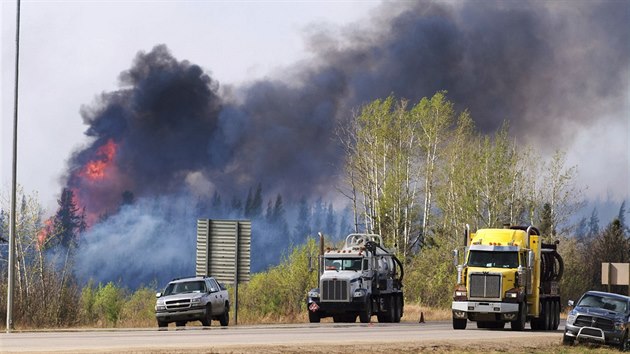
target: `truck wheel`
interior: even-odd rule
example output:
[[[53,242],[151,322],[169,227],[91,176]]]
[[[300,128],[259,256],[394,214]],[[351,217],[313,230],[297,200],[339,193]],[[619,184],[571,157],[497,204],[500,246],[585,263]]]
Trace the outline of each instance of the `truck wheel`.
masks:
[[[555,308],[554,315],[554,325],[552,329],[554,331],[558,329],[560,321],[560,300],[558,299],[554,301]]]
[[[544,315],[544,319],[543,330],[550,330],[551,328],[551,318],[552,318],[550,302],[546,298],[543,302]]]
[[[619,346],[619,350],[623,352],[626,351],[630,350],[630,346],[628,342],[628,331],[624,332],[623,336],[621,339]]]
[[[168,322],[164,322],[159,320],[157,322],[159,328],[164,328],[168,327]]]
[[[186,323],[186,321],[178,321],[177,323],[176,321],[176,326],[179,327],[185,327]]]
[[[208,304],[206,306],[206,312],[204,318],[200,320],[203,326],[207,326],[205,327],[211,326],[212,314],[211,306],[212,305]]]
[[[395,296],[395,307],[394,322],[399,324],[402,316],[402,306],[403,308],[402,301],[402,296],[397,296],[399,295]]]
[[[453,329],[458,330],[462,330],[466,329],[467,323],[467,319],[458,319],[454,318],[452,319],[453,325]]]
[[[519,307],[518,318],[514,321],[511,322],[511,329],[515,331],[520,331],[524,330],[526,324],[527,316],[527,304],[528,303],[524,302],[519,305]]]
[[[567,345],[568,346],[573,345],[575,340],[574,337],[567,336],[565,333],[563,336],[562,343],[563,345]]]
[[[309,310],[308,312],[309,322],[312,323],[320,323],[320,317],[318,313]],[[333,319],[334,321],[334,316]],[[336,320],[335,322],[337,322]]]
[[[229,322],[229,304],[226,303],[224,312],[221,316],[219,320],[221,326],[228,326]]]
[[[372,313],[372,305],[370,296],[368,296],[365,303],[364,308],[359,314],[359,319],[361,323],[369,323],[371,319]]]

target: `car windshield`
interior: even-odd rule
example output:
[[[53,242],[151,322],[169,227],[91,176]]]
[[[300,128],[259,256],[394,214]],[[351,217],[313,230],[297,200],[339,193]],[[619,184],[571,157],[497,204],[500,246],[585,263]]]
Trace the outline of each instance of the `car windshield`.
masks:
[[[343,270],[350,270],[361,271],[361,262],[362,258],[325,258],[325,270],[336,270],[338,271]]]
[[[628,310],[628,306],[627,301],[613,297],[603,295],[593,294],[585,294],[582,298],[577,305],[581,307],[591,307],[604,309],[612,311],[624,313]]]
[[[518,252],[487,251],[486,251],[470,251],[468,261],[468,266],[491,268],[517,268],[519,265]]]
[[[206,287],[204,281],[188,281],[186,282],[182,282],[170,283],[164,291],[164,295],[172,295],[184,293],[198,293],[205,292]]]

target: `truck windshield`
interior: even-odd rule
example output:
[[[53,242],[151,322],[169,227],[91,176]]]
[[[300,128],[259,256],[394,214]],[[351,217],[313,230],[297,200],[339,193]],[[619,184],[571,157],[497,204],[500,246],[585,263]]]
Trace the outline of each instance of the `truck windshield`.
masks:
[[[577,306],[584,307],[591,307],[604,309],[612,311],[625,313],[627,310],[627,302],[613,297],[603,296],[598,295],[594,294],[587,294],[580,300]]]
[[[336,271],[345,270],[350,270],[361,271],[361,262],[362,258],[325,258],[325,270],[338,270]]]
[[[518,253],[516,252],[485,251],[470,251],[467,265],[475,267],[498,268],[516,268],[519,266]]]
[[[204,281],[191,281],[187,282],[169,283],[163,294],[166,295],[171,295],[183,293],[197,293],[206,292],[206,287]]]

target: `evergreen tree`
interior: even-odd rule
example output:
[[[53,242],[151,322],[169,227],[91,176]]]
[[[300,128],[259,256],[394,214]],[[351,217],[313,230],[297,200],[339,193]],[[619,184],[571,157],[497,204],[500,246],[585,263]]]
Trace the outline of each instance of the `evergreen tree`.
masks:
[[[255,194],[251,203],[251,217],[253,218],[257,218],[261,216],[262,216],[262,210],[263,212],[262,205],[263,201],[262,200],[262,188],[260,183],[259,183],[256,190]]]
[[[253,203],[252,190],[251,187],[248,192],[248,193],[245,204],[243,215],[247,218],[251,218],[253,206],[252,207]]]
[[[335,220],[335,216],[334,212],[333,205],[332,203],[329,203],[326,216],[326,222],[325,233],[329,235],[333,235],[335,232],[335,224],[336,224]]]
[[[241,217],[243,214],[243,205],[241,200],[236,197],[233,197],[231,203],[231,209],[232,209],[230,214],[234,215],[236,217]]]
[[[588,224],[587,219],[586,217],[582,217],[577,225],[577,227],[575,235],[577,239],[581,241],[584,240],[587,235],[588,231]]]
[[[599,220],[597,210],[598,209],[594,208],[591,214],[588,225],[588,237],[591,238],[596,237],[599,233]]]
[[[67,249],[76,246],[79,232],[85,222],[84,215],[79,213],[79,209],[74,198],[74,194],[72,190],[65,187],[58,202],[59,207],[54,217],[53,222],[54,238],[52,241],[52,245],[58,245]]]
[[[630,234],[630,227],[626,224],[625,219],[626,210],[625,207],[625,200],[624,200],[621,205],[620,208],[618,215],[618,219],[620,222],[622,228],[625,232],[629,232]]]
[[[268,223],[272,224],[274,221],[273,208],[273,204],[271,199],[268,200],[267,207],[265,217]]]
[[[285,211],[284,209],[282,196],[279,193],[276,198],[275,203],[273,209],[272,220],[273,222],[277,222],[281,220],[284,220],[285,216]]]
[[[218,191],[215,191],[213,195],[212,200],[211,206],[214,212],[220,212],[222,208],[222,202],[220,194],[219,195]]]
[[[296,222],[295,230],[294,235],[294,243],[302,243],[311,233],[311,212],[305,197],[302,197],[299,203],[298,218]]]

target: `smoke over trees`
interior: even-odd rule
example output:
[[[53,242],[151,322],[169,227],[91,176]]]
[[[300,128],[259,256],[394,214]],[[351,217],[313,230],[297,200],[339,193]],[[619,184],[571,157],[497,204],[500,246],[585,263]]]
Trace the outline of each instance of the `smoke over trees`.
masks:
[[[334,132],[339,123],[351,116],[351,110],[387,96],[403,98],[422,115],[421,99],[446,89],[454,111],[467,109],[479,134],[494,133],[507,120],[517,142],[538,143],[545,154],[571,143],[572,130],[592,124],[593,117],[618,117],[626,105],[629,32],[614,30],[629,22],[627,4],[620,2],[581,2],[574,4],[530,2],[509,3],[488,1],[441,4],[430,2],[408,3],[394,9],[386,5],[369,23],[334,32],[314,30],[307,39],[312,56],[288,69],[280,76],[256,79],[242,86],[223,89],[204,67],[175,57],[164,44],[138,53],[131,67],[119,75],[119,90],[103,93],[92,103],[81,108],[89,144],[72,155],[62,184],[76,195],[78,209],[83,210],[89,228],[80,252],[81,269],[97,271],[104,280],[116,279],[122,274],[104,265],[129,259],[140,260],[125,277],[149,279],[171,261],[182,265],[182,272],[192,262],[185,250],[171,251],[172,245],[193,242],[195,217],[227,217],[245,209],[247,215],[263,216],[264,201],[280,194],[287,213],[287,227],[296,241],[305,238],[307,217],[318,225],[326,225],[325,216],[307,215],[312,207],[301,208],[302,197],[309,203],[337,201],[336,189],[343,185],[346,155]],[[432,183],[439,177],[433,164],[438,158],[450,164],[452,173],[461,175],[472,162],[463,155],[469,134],[464,118],[451,136],[464,147],[442,151],[444,140],[420,139],[423,135],[439,137],[440,125],[419,130],[414,137],[400,128],[400,142],[424,143],[422,156],[404,157],[406,146],[398,146],[397,170],[403,173],[405,164],[422,158],[422,199],[408,209],[394,208],[398,213],[377,215],[380,225],[401,236],[399,246],[406,250],[425,238],[430,228],[443,230],[471,219],[475,200],[485,203],[483,225],[502,219],[518,220],[520,210],[533,203],[504,210],[500,203],[523,191],[488,185],[472,194],[467,182],[440,193]],[[504,132],[487,138],[476,151],[479,162],[515,164],[513,141]],[[355,215],[349,221],[337,218],[338,224],[353,227],[366,222]],[[280,245],[263,231],[258,237],[261,245]],[[438,202],[449,219],[430,219]],[[521,178],[516,172],[528,170],[515,167],[497,178]],[[410,222],[416,213],[423,216],[419,226]],[[126,248],[131,240],[137,249],[133,257]],[[405,198],[415,197],[409,184]],[[552,215],[556,215],[554,200],[549,200]],[[252,187],[251,199],[241,197]],[[96,252],[103,249],[111,250],[104,256]],[[454,209],[466,205],[464,214]],[[346,206],[335,204],[337,213]],[[516,183],[514,188],[530,187]]]

